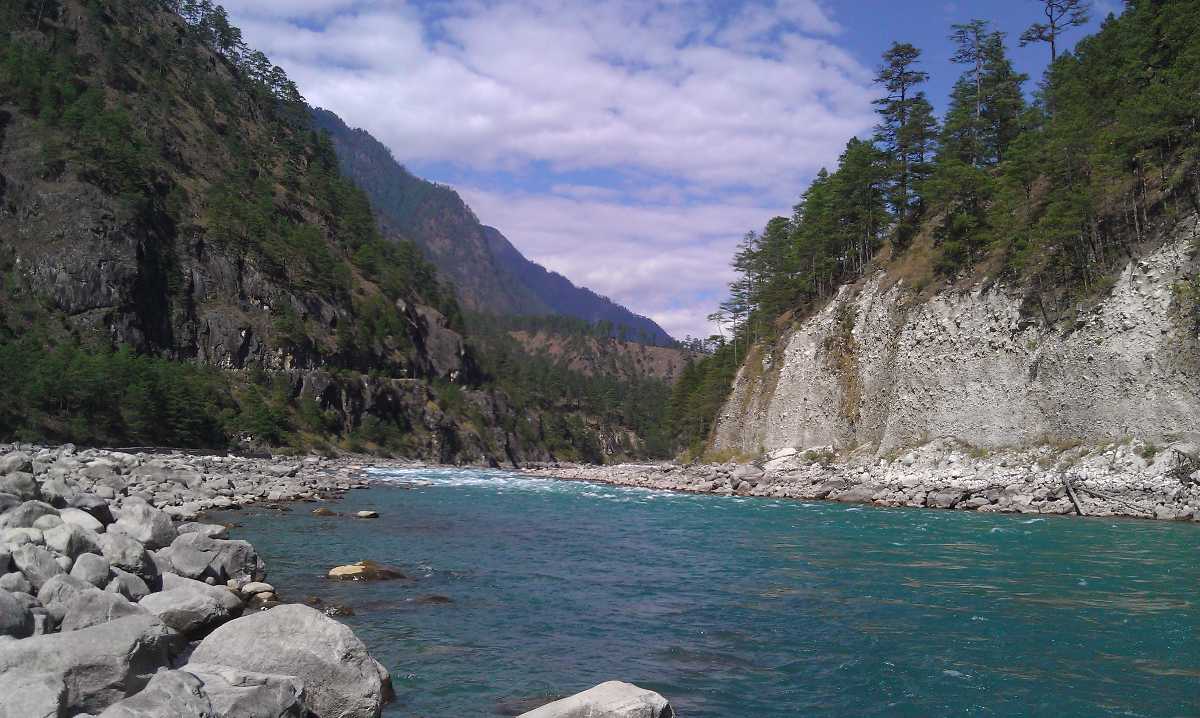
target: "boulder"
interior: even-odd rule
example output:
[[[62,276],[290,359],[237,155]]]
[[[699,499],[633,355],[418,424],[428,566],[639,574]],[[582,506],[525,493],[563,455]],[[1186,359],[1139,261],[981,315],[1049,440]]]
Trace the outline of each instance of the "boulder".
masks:
[[[9,636],[15,638],[24,638],[32,635],[34,628],[34,617],[28,606],[8,591],[0,591],[0,636]]]
[[[35,520],[33,524],[33,528],[39,529],[44,532],[62,525],[64,523],[58,515],[44,515]]]
[[[226,527],[218,524],[212,524],[192,522],[186,522],[181,524],[177,527],[177,531],[181,535],[188,533],[198,533],[206,536],[210,538],[221,539],[227,538],[227,531]]]
[[[22,500],[33,500],[41,498],[38,485],[32,474],[21,471],[4,476],[0,476],[0,491],[17,496]]]
[[[19,547],[12,553],[12,559],[14,564],[30,583],[35,590],[40,590],[50,578],[65,573],[55,560],[54,554],[40,547],[27,544]]]
[[[186,636],[199,636],[241,614],[242,602],[226,588],[216,587],[168,573],[164,577],[162,592],[151,593],[139,600],[138,605],[157,616],[168,626]]]
[[[32,459],[28,453],[21,451],[15,451],[7,454],[0,458],[0,476],[7,475],[16,472],[31,472],[33,467],[32,463]]]
[[[368,654],[366,648],[348,627],[307,606],[292,604],[283,605],[234,620],[218,628],[200,643],[190,658],[192,662],[217,664],[251,672],[297,676],[303,683],[306,695],[305,703],[311,711],[322,718],[378,718],[384,703],[392,698],[390,677],[384,668]]]
[[[273,593],[276,589],[271,585],[264,582],[256,582],[248,582],[240,588],[242,595],[250,596],[262,593]]]
[[[159,577],[158,567],[140,542],[122,533],[107,533],[99,535],[99,543],[103,557],[109,560],[112,566],[140,576],[150,584],[157,584]]]
[[[49,608],[56,604],[65,604],[77,595],[86,592],[100,592],[98,588],[87,582],[65,574],[60,574],[50,578],[38,591],[37,596],[39,603]]]
[[[91,515],[105,525],[113,522],[110,505],[106,499],[96,494],[78,494],[71,497],[68,501],[68,507],[77,508]]]
[[[926,497],[926,505],[931,508],[938,508],[949,509],[954,507],[967,496],[967,492],[959,490],[947,489],[948,490],[933,491],[929,492]]]
[[[77,493],[79,489],[61,478],[53,478],[46,481],[40,486],[41,498],[57,508],[61,509],[68,506],[68,500]]]
[[[125,534],[137,540],[150,549],[162,548],[171,544],[178,534],[169,514],[141,501],[132,501],[123,506],[118,512],[117,521],[109,528],[109,532],[116,531]]]
[[[74,558],[85,553],[100,554],[101,550],[98,534],[91,530],[83,528],[74,524],[65,523],[44,532],[45,545],[61,554]]]
[[[362,519],[374,519],[379,517],[378,512],[371,510],[363,510],[356,512],[356,517]]]
[[[360,561],[353,564],[338,566],[329,570],[327,577],[334,580],[347,581],[373,581],[399,579],[406,578],[400,570],[370,561]]]
[[[141,689],[156,670],[167,665],[176,635],[153,616],[138,615],[119,619],[88,628],[63,634],[53,634],[0,643],[0,712],[0,718],[17,718],[73,716],[83,713],[98,713],[111,704]]]
[[[119,594],[131,601],[138,601],[151,592],[149,587],[141,577],[115,567],[111,569],[113,577],[105,587],[105,591]]]
[[[519,718],[673,718],[675,714],[668,701],[659,694],[628,683],[617,681],[609,681],[582,692],[522,714]]]
[[[872,485],[856,485],[833,497],[837,502],[852,503],[870,503],[874,495],[878,492],[879,488]]]
[[[60,626],[61,631],[77,631],[128,616],[146,614],[145,610],[116,593],[96,590],[79,592],[64,603],[64,616]]]
[[[8,544],[9,546],[14,547],[26,544],[38,545],[39,546],[44,545],[44,533],[41,529],[30,527],[24,527],[20,528],[12,528],[0,530],[0,543]]]
[[[13,572],[0,575],[0,590],[12,593],[22,593],[31,594],[34,590],[31,583],[19,572]]]
[[[68,507],[70,508],[61,509],[59,515],[64,523],[75,525],[98,534],[104,532],[104,524],[98,519],[91,514],[81,509]]]
[[[265,580],[265,566],[252,545],[245,541],[214,539],[199,533],[193,532],[184,534],[175,539],[170,548],[170,559],[175,572],[185,577],[202,580],[211,577],[217,582],[224,583],[231,579],[243,582]]]
[[[111,576],[111,566],[108,560],[93,553],[84,553],[77,557],[70,573],[71,576],[87,582],[102,589],[109,581]]]
[[[22,501],[20,497],[6,492],[0,492],[0,514],[1,514],[14,507],[19,505]]]
[[[143,691],[111,706],[102,713],[100,718],[209,718],[218,717],[257,718],[304,718],[308,715],[303,702],[304,691],[302,683],[295,677],[254,673],[221,666],[190,663],[179,670],[157,673]]]
[[[33,527],[35,521],[42,516],[47,515],[59,516],[58,510],[42,501],[29,500],[0,514],[0,529],[29,527]]]

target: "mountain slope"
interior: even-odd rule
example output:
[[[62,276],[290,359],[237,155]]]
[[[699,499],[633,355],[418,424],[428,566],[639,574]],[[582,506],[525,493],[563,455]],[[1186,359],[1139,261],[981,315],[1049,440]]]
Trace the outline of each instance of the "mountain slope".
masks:
[[[455,286],[464,305],[471,310],[513,315],[563,314],[591,322],[604,321],[629,328],[629,335],[657,344],[670,343],[671,337],[653,321],[637,314],[525,258],[498,230],[483,225],[453,189],[417,178],[396,161],[386,147],[364,130],[352,129],[331,111],[316,108],[313,113],[315,124],[330,133],[341,160],[342,169],[369,194],[387,236],[411,239]]]

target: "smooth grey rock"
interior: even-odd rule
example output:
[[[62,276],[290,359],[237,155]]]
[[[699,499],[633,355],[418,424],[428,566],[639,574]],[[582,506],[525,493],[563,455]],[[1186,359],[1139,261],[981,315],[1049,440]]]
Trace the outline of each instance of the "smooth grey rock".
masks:
[[[215,718],[211,703],[204,692],[203,682],[193,674],[176,670],[158,672],[152,677],[146,687],[134,695],[111,705],[100,714],[99,718],[187,718]]]
[[[934,491],[926,495],[926,506],[933,508],[941,508],[948,509],[953,508],[966,497],[967,493],[961,490],[947,489],[948,490]]]
[[[140,607],[156,615],[167,625],[185,636],[201,635],[237,616],[241,612],[242,604],[228,589],[216,587],[170,574],[164,574],[164,591],[144,596],[138,603]]]
[[[40,501],[30,500],[24,502],[16,507],[10,509],[0,516],[0,529],[12,528],[33,527],[35,521],[43,515],[58,515],[58,510],[46,503]]]
[[[146,611],[118,594],[98,590],[79,592],[64,603],[63,610],[64,616],[60,625],[61,632],[79,630],[128,616],[146,613]]]
[[[34,628],[34,616],[28,607],[11,593],[7,591],[0,591],[0,636],[10,636],[16,638],[24,638],[32,635]]]
[[[5,492],[0,492],[0,514],[16,506],[23,502],[19,497],[13,494]]]
[[[113,522],[110,505],[106,499],[96,494],[78,494],[68,499],[68,507],[77,508],[91,515],[103,524],[107,525]]]
[[[293,604],[281,606],[231,621],[217,629],[200,643],[189,659],[194,662],[218,664],[248,671],[296,676],[304,683],[306,696],[305,703],[315,714],[324,718],[375,718],[380,715],[382,705],[392,697],[390,677],[382,666],[368,655],[366,648],[349,628],[306,606]]]
[[[38,591],[37,596],[39,602],[48,608],[56,604],[65,604],[73,597],[84,592],[100,592],[97,588],[90,583],[66,574],[60,574],[50,578]]]
[[[109,581],[111,577],[111,566],[108,560],[99,555],[92,553],[84,553],[78,556],[70,572],[71,576],[87,582],[99,588],[103,588]]]
[[[39,487],[32,474],[20,471],[4,476],[0,476],[0,492],[12,494],[24,501],[37,499],[41,498]]]
[[[640,688],[632,684],[618,681],[609,681],[582,692],[522,714],[519,718],[673,718],[675,714],[668,701],[658,693]]]
[[[44,532],[59,526],[63,523],[60,517],[55,515],[44,515],[36,519],[33,524],[33,528],[39,529]]]
[[[105,525],[99,520],[89,513],[81,509],[70,507],[60,510],[59,516],[64,523],[72,524],[91,531],[98,534],[103,532]]]
[[[170,559],[176,573],[188,578],[199,579],[212,578],[217,582],[223,583],[231,579],[242,581],[260,581],[265,579],[265,566],[251,544],[245,541],[214,539],[199,533],[194,532],[181,535],[170,546]]]
[[[40,590],[45,583],[54,576],[64,574],[63,569],[55,562],[53,553],[41,547],[27,544],[19,547],[11,554],[13,562],[17,568],[32,585],[35,590]]]
[[[134,502],[125,505],[119,510],[116,522],[108,528],[110,532],[119,531],[141,542],[146,548],[155,549],[170,545],[177,535],[173,522],[168,514],[146,503]]]
[[[67,507],[69,499],[73,496],[78,493],[78,489],[64,479],[60,478],[53,478],[46,481],[39,487],[42,499],[59,509]]]
[[[33,590],[32,584],[25,577],[21,572],[11,572],[0,576],[0,590],[15,593],[19,593],[32,594]]]
[[[111,568],[113,578],[105,587],[105,591],[117,593],[132,601],[138,601],[151,592],[150,588],[140,576],[125,571],[116,567]]]
[[[65,573],[69,573],[73,565],[73,560],[71,557],[64,555],[56,555],[55,561]]]
[[[11,558],[11,550],[5,546],[0,546],[0,573],[8,572],[12,565]]]
[[[262,593],[272,593],[276,590],[272,585],[264,582],[250,582],[243,585],[240,590],[243,595],[250,596]]]
[[[271,675],[240,671],[229,667],[188,663],[181,670],[159,672],[141,692],[109,707],[99,718],[211,718],[227,716],[231,718],[304,718],[308,715],[303,703],[303,684],[292,676]]]
[[[0,476],[6,475],[16,472],[28,472],[32,471],[32,459],[28,453],[21,451],[15,451],[7,454],[0,458]]]
[[[39,545],[44,545],[44,532],[40,529],[29,527],[23,527],[21,528],[11,528],[0,531],[0,542],[10,545],[14,547],[26,544]]]
[[[73,559],[84,553],[101,553],[99,535],[92,531],[73,524],[65,523],[44,532],[44,540],[47,547]]]
[[[135,615],[66,634],[50,634],[0,644],[0,713],[0,718],[31,718],[73,716],[83,713],[98,713],[111,704],[141,689],[158,668],[168,665],[172,646],[178,636],[152,615]]]
[[[227,538],[227,530],[224,525],[190,522],[181,523],[177,528],[178,532],[181,535],[188,533],[198,533],[214,539],[223,539]]]
[[[99,536],[99,543],[102,555],[109,560],[112,566],[136,574],[146,580],[149,584],[156,585],[159,580],[159,571],[156,564],[140,542],[124,534],[108,532]]]

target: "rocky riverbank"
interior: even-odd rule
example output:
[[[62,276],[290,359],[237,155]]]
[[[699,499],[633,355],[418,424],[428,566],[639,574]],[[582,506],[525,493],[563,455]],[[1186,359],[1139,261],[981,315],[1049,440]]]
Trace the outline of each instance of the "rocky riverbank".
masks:
[[[950,440],[935,440],[915,448],[881,457],[876,455],[838,457],[829,446],[805,450],[784,447],[751,464],[677,464],[592,466],[571,465],[530,467],[526,472],[534,475],[673,491],[951,509],[1000,512],[1098,516],[1128,516],[1169,520],[1200,520],[1200,447],[1183,441],[1162,448],[1136,441],[1098,446],[1042,446],[1033,448],[985,451]]]
[[[0,718],[97,715],[109,718],[168,716],[375,717],[392,694],[389,675],[348,627],[305,605],[282,605],[252,544],[227,538],[225,526],[194,522],[202,511],[290,501],[327,501],[366,484],[355,478],[352,462],[315,459],[281,461],[219,456],[157,455],[95,450],[79,451],[69,445],[52,449],[27,446],[0,446],[0,697]]]

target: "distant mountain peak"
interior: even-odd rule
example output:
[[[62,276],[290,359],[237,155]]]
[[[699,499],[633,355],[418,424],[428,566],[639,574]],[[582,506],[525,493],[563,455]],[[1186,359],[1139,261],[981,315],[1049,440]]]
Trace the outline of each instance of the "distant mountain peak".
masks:
[[[510,315],[536,315],[559,314],[593,322],[610,321],[616,328],[625,327],[627,335],[649,344],[668,344],[674,340],[657,323],[526,258],[498,229],[484,225],[453,188],[416,177],[395,158],[392,151],[364,130],[351,128],[333,112],[318,108],[312,111],[316,126],[330,133],[344,172],[367,192],[386,235],[414,241],[428,258],[457,288],[461,302],[472,311]]]

